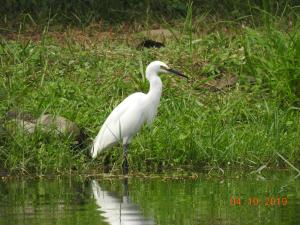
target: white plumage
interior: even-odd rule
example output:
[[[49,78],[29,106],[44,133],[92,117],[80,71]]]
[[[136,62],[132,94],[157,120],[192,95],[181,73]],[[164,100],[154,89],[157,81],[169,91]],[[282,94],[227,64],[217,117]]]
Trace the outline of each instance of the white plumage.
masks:
[[[133,136],[138,133],[142,126],[146,121],[148,125],[150,125],[157,113],[157,109],[159,104],[162,91],[162,82],[158,75],[159,72],[166,73],[174,73],[178,75],[186,77],[182,74],[168,67],[165,63],[158,61],[154,61],[147,66],[146,71],[146,77],[150,84],[149,92],[146,94],[139,92],[130,95],[117,106],[106,119],[101,128],[93,143],[93,146],[91,152],[92,157],[94,158],[102,151],[121,141],[125,147],[130,143]]]

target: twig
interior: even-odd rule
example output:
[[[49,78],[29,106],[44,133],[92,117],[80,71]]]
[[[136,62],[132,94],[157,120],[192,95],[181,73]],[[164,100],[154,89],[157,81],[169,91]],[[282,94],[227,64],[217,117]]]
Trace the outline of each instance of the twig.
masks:
[[[300,170],[298,169],[286,159],[279,153],[277,152],[275,153],[283,160],[291,167],[296,171],[298,172],[297,176],[296,176],[297,178],[300,174]]]

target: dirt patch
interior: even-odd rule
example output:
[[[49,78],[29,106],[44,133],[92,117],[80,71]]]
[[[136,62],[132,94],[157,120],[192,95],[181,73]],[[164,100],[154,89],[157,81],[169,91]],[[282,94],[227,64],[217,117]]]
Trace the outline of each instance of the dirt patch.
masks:
[[[33,27],[29,30],[20,33],[16,31],[14,33],[13,31],[0,34],[0,38],[4,40],[12,40],[20,42],[40,42],[44,39],[49,39],[61,45],[67,45],[71,43],[77,43],[81,45],[88,46],[94,45],[106,41],[123,41],[133,48],[137,48],[140,43],[146,39],[150,39],[159,42],[164,43],[171,39],[176,39],[179,34],[175,31],[171,31],[167,29],[162,29],[154,25],[155,29],[146,30],[142,27],[135,24],[124,24],[119,27],[104,27],[101,22],[92,24],[87,27],[81,29],[77,27],[62,29],[48,30],[50,31],[45,32],[39,28],[35,28]]]
[[[72,42],[76,42],[80,44],[89,44],[100,42],[104,40],[112,40],[116,39],[123,38],[122,32],[118,33],[114,32],[112,28],[106,28],[104,32],[104,30],[101,23],[96,23],[98,24],[93,24],[83,29],[77,28],[67,28],[63,30],[62,29],[50,30],[46,32],[42,29],[35,27],[30,28],[32,29],[21,32],[13,31],[7,32],[0,34],[0,38],[4,40],[16,40],[20,42],[41,42],[45,38],[49,38],[60,44],[66,44],[71,41]]]

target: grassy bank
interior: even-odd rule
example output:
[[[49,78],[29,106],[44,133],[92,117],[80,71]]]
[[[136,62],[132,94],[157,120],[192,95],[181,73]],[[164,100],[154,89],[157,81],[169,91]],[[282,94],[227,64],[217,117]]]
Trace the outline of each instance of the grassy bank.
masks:
[[[139,27],[115,27],[113,32],[101,39],[104,34],[91,30],[61,33],[44,31],[36,37],[19,34],[2,38],[0,48],[0,99],[0,113],[2,124],[6,123],[5,114],[12,109],[29,112],[37,117],[44,112],[63,116],[77,123],[87,133],[86,147],[82,149],[73,149],[71,138],[37,132],[30,136],[19,130],[12,133],[3,132],[0,142],[0,164],[10,172],[35,173],[63,173],[71,171],[85,172],[96,168],[101,172],[105,157],[109,158],[111,170],[120,170],[122,150],[118,147],[92,161],[87,154],[93,137],[98,133],[101,124],[115,106],[130,93],[137,91],[147,92],[148,84],[143,75],[146,65],[153,60],[160,60],[185,73],[191,78],[189,82],[162,74],[164,89],[158,115],[151,129],[145,127],[134,140],[130,148],[129,161],[132,171],[156,171],[162,168],[232,168],[241,167],[252,170],[264,165],[274,168],[287,166],[276,154],[281,153],[290,163],[300,166],[299,154],[300,114],[299,102],[300,90],[300,42],[299,21],[272,17],[265,26],[255,27],[235,21],[222,24],[217,24],[212,22],[208,25],[203,17],[192,17],[191,10],[186,18],[172,23],[172,30],[177,32],[174,37],[169,39],[166,48],[137,50],[134,41],[138,36]],[[225,86],[215,84],[229,77],[237,81]],[[171,28],[166,22],[162,25]]]

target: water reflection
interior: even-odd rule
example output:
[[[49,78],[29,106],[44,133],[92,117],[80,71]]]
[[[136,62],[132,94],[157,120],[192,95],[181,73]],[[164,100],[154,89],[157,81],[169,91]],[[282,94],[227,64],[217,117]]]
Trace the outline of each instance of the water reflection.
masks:
[[[101,213],[101,214],[110,225],[150,225],[155,224],[153,219],[144,217],[138,205],[132,203],[129,196],[128,185],[128,180],[124,178],[123,185],[123,193],[122,198],[118,197],[116,193],[105,190],[101,187],[97,181],[93,180],[92,183],[92,192]]]
[[[191,224],[232,225],[245,224],[272,225],[276,224],[285,225],[300,225],[299,213],[300,205],[300,182],[294,178],[294,173],[280,171],[271,173],[263,172],[264,180],[253,175],[242,178],[234,176],[226,178],[200,176],[197,180],[184,180],[146,179],[130,178],[127,185],[127,180],[113,179],[103,179],[97,182],[81,176],[71,177],[57,177],[53,179],[14,179],[0,180],[0,225],[49,224],[65,225],[82,224],[102,225],[127,224],[133,225],[138,224],[152,224],[175,225]],[[235,199],[232,205],[231,196]]]

